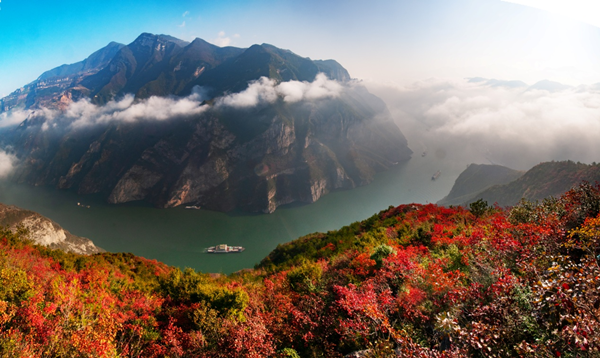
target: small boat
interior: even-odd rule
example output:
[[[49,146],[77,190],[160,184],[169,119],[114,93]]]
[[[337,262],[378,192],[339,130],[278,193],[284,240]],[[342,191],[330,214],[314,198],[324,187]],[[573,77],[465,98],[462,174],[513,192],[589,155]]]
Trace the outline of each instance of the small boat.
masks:
[[[441,171],[438,170],[432,177],[431,180],[435,180],[441,175]]]
[[[205,251],[208,253],[240,253],[242,252],[246,249],[240,246],[229,246],[225,244],[221,244],[216,246],[210,247]]]
[[[428,152],[424,151],[421,156],[424,157],[428,154],[426,153]]]
[[[185,206],[185,209],[193,209],[197,210],[202,208],[199,206]]]

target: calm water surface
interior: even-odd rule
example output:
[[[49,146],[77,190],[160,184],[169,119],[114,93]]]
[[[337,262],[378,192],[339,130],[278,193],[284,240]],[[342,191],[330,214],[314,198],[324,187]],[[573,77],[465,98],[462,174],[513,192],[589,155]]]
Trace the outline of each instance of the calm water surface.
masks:
[[[369,185],[351,190],[332,192],[311,205],[290,205],[278,208],[274,214],[221,213],[204,210],[187,210],[183,208],[159,209],[139,203],[109,205],[96,196],[81,196],[72,192],[31,186],[0,183],[0,202],[35,211],[52,219],[74,234],[92,239],[95,244],[111,252],[128,252],[183,268],[188,267],[205,272],[218,272],[229,273],[245,268],[251,268],[279,244],[284,243],[313,232],[333,230],[368,217],[392,205],[416,202],[420,203],[435,202],[448,194],[457,176],[465,169],[466,165],[448,160],[440,160],[432,156],[415,155],[413,159],[390,170],[377,175],[375,181]],[[204,248],[222,243],[245,246],[246,251],[240,254],[212,255],[203,253]],[[443,173],[435,182],[431,177],[438,169]],[[77,206],[77,201],[92,207],[88,209]]]

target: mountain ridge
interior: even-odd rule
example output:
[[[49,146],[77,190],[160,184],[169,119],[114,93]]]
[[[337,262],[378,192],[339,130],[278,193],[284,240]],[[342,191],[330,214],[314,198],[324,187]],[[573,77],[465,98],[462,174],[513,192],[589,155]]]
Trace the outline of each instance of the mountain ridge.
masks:
[[[358,84],[350,83],[350,74],[335,60],[315,61],[268,44],[254,45],[247,49],[214,46],[198,38],[190,43],[173,40],[170,36],[143,33],[129,45],[121,47],[107,64],[96,72],[72,81],[77,87],[55,89],[44,97],[34,98],[28,118],[7,134],[8,142],[21,163],[12,175],[14,180],[35,185],[51,185],[83,194],[102,193],[111,204],[145,200],[159,207],[193,205],[220,211],[229,211],[236,208],[269,213],[281,205],[299,201],[311,203],[332,190],[352,188],[370,183],[375,173],[409,159],[412,153],[403,134],[393,121],[385,103]],[[79,119],[105,110],[104,122],[86,126],[72,125]],[[225,100],[234,96],[257,96],[254,101],[228,105]],[[43,102],[56,109],[50,117],[33,108]],[[135,119],[115,119],[129,110],[137,113]],[[159,110],[168,113],[158,119],[147,119]],[[285,95],[277,92],[276,87],[280,85],[288,91]]]
[[[556,197],[561,195],[582,182],[596,183],[600,181],[600,164],[587,164],[570,161],[553,161],[540,163],[522,174],[516,179],[508,182],[489,185],[485,189],[455,198],[444,198],[439,203],[445,205],[467,205],[480,199],[484,200],[491,204],[495,203],[502,207],[515,205],[522,199],[537,201],[550,197]],[[475,173],[474,181],[481,179],[481,173]],[[453,190],[460,185],[458,178]],[[459,177],[463,176],[470,169],[466,169]]]

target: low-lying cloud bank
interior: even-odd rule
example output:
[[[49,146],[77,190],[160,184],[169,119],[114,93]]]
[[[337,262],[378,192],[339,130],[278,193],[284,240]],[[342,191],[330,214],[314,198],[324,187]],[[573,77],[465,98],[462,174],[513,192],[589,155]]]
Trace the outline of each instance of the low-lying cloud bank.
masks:
[[[14,169],[15,164],[16,162],[16,158],[12,155],[7,153],[7,152],[0,150],[0,179],[7,177]]]
[[[600,160],[600,86],[561,87],[551,86],[546,82],[531,86],[521,85],[516,81],[494,81],[470,80],[451,81],[429,80],[406,86],[389,86],[371,83],[366,84],[371,91],[385,100],[414,151],[437,154],[440,160],[451,160],[463,163],[495,163],[519,169],[527,169],[542,161],[570,159],[589,163]],[[549,90],[541,90],[537,88],[552,88]]]
[[[59,124],[79,128],[88,126],[113,122],[162,121],[188,116],[198,115],[208,110],[211,106],[203,103],[205,96],[205,91],[199,87],[195,87],[191,95],[183,98],[169,97],[152,97],[136,102],[133,95],[126,95],[118,100],[113,100],[104,105],[95,105],[88,99],[84,99],[71,103],[64,111],[45,108],[25,111],[19,110],[0,115],[0,128],[17,125],[30,117],[43,120],[42,129],[46,130]],[[290,81],[279,83],[265,77],[250,83],[246,90],[216,98],[213,103],[218,107],[246,108],[273,103],[279,99],[289,103],[338,97],[344,88],[339,82],[329,79],[322,73],[317,75],[313,82]]]
[[[288,81],[277,84],[274,80],[263,77],[259,80],[251,83],[247,89],[239,93],[232,94],[219,98],[216,102],[218,106],[227,106],[237,108],[253,107],[262,104],[273,103],[281,97],[286,103],[293,103],[305,100],[316,100],[324,98],[332,98],[340,96],[343,86],[336,81],[328,79],[325,74],[319,73],[313,82]]]

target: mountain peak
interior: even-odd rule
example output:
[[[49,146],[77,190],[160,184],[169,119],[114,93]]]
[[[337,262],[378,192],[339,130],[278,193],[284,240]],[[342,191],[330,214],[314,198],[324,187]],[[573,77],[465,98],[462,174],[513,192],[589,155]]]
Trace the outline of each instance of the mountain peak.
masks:
[[[179,39],[169,35],[159,34],[158,35],[150,33],[144,32],[137,37],[130,45],[137,44],[144,46],[153,46],[156,42],[169,43],[173,43],[181,47],[189,46],[189,42]]]

